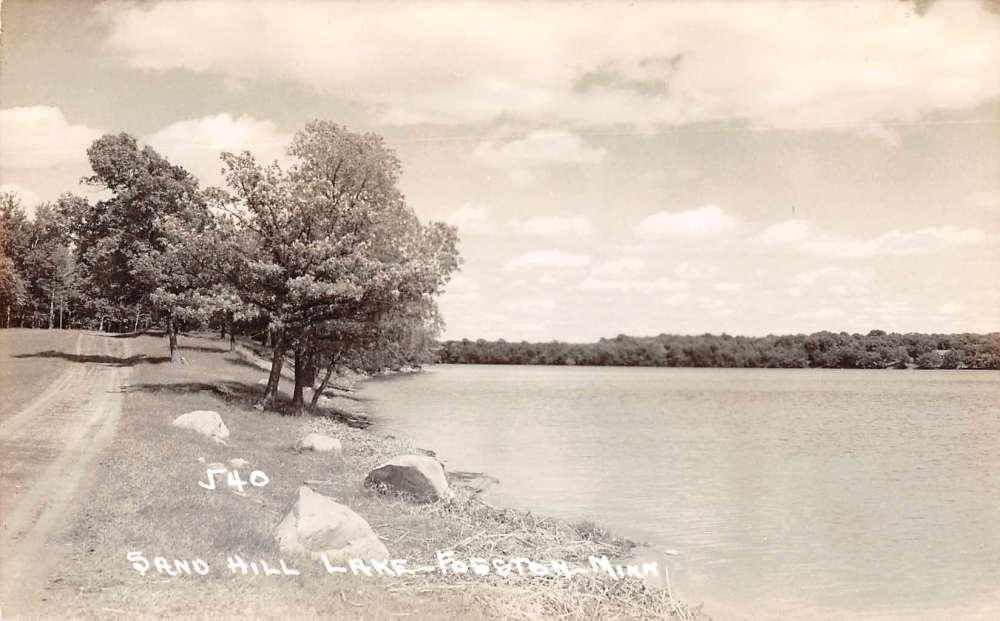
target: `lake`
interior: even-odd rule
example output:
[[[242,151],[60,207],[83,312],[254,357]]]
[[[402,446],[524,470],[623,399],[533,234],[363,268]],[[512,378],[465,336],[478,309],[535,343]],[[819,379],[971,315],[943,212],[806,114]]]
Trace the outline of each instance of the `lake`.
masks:
[[[658,549],[680,552],[668,559],[673,590],[690,603],[705,602],[705,611],[719,619],[1000,619],[1000,373],[985,371],[910,371],[686,369],[438,365],[421,374],[380,379],[364,384],[376,432],[403,436],[437,453],[450,470],[486,472],[501,482],[490,491],[490,501],[572,520],[590,519]]]

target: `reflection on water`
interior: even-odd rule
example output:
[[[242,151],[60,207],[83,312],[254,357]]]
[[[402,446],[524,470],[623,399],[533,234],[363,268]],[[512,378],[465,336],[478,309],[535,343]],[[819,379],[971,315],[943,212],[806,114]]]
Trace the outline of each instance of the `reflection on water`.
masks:
[[[594,520],[660,548],[680,551],[669,559],[674,589],[691,601],[706,601],[706,610],[722,618],[984,618],[1000,618],[1000,372],[686,369],[465,366],[441,365],[421,375],[370,381],[363,392],[371,399],[376,431],[406,436],[438,453],[451,470],[484,471],[501,481],[488,492],[491,500],[559,517]]]

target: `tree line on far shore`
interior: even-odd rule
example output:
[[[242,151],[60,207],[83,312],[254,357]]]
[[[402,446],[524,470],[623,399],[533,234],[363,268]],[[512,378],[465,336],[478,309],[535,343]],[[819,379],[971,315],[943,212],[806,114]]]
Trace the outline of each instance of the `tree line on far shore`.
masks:
[[[220,154],[225,188],[201,188],[194,176],[127,134],[104,135],[86,151],[94,175],[84,179],[102,198],[93,201],[67,192],[56,201],[39,205],[30,219],[14,193],[0,193],[0,327],[79,328],[124,332],[153,327],[164,330],[172,361],[177,359],[177,331],[210,327],[230,336],[230,348],[235,334],[256,335],[271,348],[269,382],[258,404],[273,404],[286,359],[294,366],[293,412],[304,409],[304,388],[324,377],[312,400],[312,407],[335,372],[347,368],[364,371],[427,362],[442,324],[435,301],[459,264],[456,229],[440,222],[421,223],[397,186],[402,165],[378,134],[357,134],[331,122],[315,120],[296,133],[287,151],[292,164],[259,163],[250,152]]]
[[[892,368],[948,369],[1000,369],[1000,333],[980,334],[902,334],[873,330],[866,335],[826,332],[794,335],[755,337],[704,334],[695,336],[662,335],[647,337],[619,336],[610,339],[604,338],[595,343],[529,342],[451,340],[440,343],[437,359],[441,363],[680,367],[885,369]]]

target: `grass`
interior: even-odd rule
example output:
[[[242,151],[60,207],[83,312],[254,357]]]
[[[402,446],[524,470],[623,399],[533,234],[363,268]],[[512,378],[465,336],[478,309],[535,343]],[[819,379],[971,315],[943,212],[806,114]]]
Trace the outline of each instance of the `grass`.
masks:
[[[0,416],[11,414],[18,411],[35,397],[72,363],[67,359],[54,359],[31,356],[37,352],[57,347],[67,352],[73,352],[80,333],[75,331],[16,329],[16,328],[0,330],[0,386],[2,386],[2,405],[0,405]],[[28,377],[32,381],[23,381]]]
[[[694,618],[698,616],[660,590],[645,587],[637,578],[614,580],[590,575],[561,578],[493,574],[483,576],[426,574],[397,577],[330,576],[313,560],[283,557],[302,573],[298,576],[232,576],[225,567],[226,556],[237,554],[247,560],[262,559],[274,567],[282,557],[272,538],[272,530],[289,509],[302,483],[347,505],[368,520],[395,558],[407,559],[411,565],[434,564],[436,551],[452,549],[458,557],[560,559],[582,566],[591,554],[625,558],[632,544],[590,524],[575,525],[489,505],[478,500],[475,490],[458,487],[455,503],[422,505],[381,495],[361,485],[367,471],[394,455],[416,451],[402,439],[381,437],[340,420],[357,420],[363,405],[350,397],[338,397],[341,416],[290,417],[251,408],[265,374],[216,338],[194,336],[179,340],[186,364],[138,364],[132,367],[125,411],[115,440],[100,461],[98,479],[63,542],[67,558],[49,586],[50,613],[57,618],[230,618],[499,619]],[[208,463],[244,458],[251,466],[240,473],[247,480],[251,469],[265,472],[270,483],[239,495],[224,487],[211,491],[199,487]],[[139,575],[125,557],[131,551],[174,559],[203,559],[213,567],[207,576]],[[169,425],[177,415],[196,409],[218,410],[232,433],[225,447]],[[296,441],[311,430],[334,436],[343,441],[344,458],[293,450]],[[165,353],[165,340],[150,335],[130,339],[131,355],[152,359]]]

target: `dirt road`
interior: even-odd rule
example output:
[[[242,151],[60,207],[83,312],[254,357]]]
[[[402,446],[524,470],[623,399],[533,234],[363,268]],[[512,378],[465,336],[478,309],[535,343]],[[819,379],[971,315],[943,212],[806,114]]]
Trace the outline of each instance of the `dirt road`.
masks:
[[[68,360],[71,364],[32,401],[0,422],[0,610],[5,617],[34,618],[33,612],[42,600],[48,573],[60,559],[65,547],[59,539],[62,531],[70,522],[81,497],[93,479],[95,459],[113,436],[121,416],[123,399],[122,388],[128,384],[129,368],[123,364],[128,357],[128,340],[82,332],[77,338],[74,350],[46,354]]]

